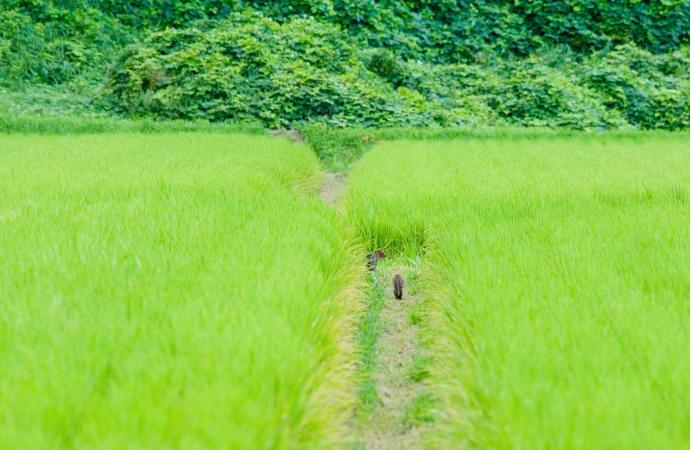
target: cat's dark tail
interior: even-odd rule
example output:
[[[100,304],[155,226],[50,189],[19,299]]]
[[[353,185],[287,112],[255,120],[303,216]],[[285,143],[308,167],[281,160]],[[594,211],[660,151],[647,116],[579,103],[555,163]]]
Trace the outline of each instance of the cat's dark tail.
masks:
[[[393,281],[394,295],[396,299],[401,300],[403,296],[404,279],[403,278],[400,274],[396,274],[393,279]]]

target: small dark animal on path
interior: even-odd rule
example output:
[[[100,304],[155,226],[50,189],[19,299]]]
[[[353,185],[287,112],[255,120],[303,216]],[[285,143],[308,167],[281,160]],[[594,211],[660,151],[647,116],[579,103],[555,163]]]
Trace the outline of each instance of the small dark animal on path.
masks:
[[[383,250],[377,250],[375,251],[367,254],[367,261],[368,259],[367,266],[370,271],[371,271],[375,270],[379,259],[384,259],[386,256]]]
[[[400,274],[396,274],[393,279],[393,281],[394,295],[396,299],[401,300],[403,296],[404,279],[403,278]]]

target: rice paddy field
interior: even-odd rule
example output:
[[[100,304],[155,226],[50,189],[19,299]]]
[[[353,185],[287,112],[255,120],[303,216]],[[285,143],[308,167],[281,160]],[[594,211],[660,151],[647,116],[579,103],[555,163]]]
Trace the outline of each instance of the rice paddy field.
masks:
[[[407,448],[454,449],[606,449],[677,450],[689,446],[689,133],[552,134],[509,133],[450,139],[388,139],[373,146],[347,173],[344,194],[333,208],[318,197],[324,169],[309,146],[266,136],[201,131],[144,133],[112,130],[101,134],[0,134],[0,449],[352,449]],[[373,420],[402,384],[413,398],[398,411],[385,411],[387,420]],[[406,294],[400,303],[392,303],[388,276],[398,271],[406,275]],[[366,275],[365,252],[383,248],[388,256],[376,272]],[[392,368],[407,350],[416,375],[393,376]],[[354,442],[354,434],[372,436],[372,442]],[[406,334],[389,335],[391,321]]]
[[[429,383],[438,401],[435,410],[435,432],[426,438],[428,448],[537,449],[677,449],[689,447],[689,159],[687,134],[635,134],[626,136],[446,141],[394,141],[377,146],[353,169],[346,205],[349,217],[372,248],[382,246],[408,253],[425,252],[427,330],[423,334],[433,356]]]
[[[359,303],[355,287],[364,268],[353,257],[352,242],[335,213],[311,193],[320,179],[318,161],[308,147],[266,137],[200,134],[107,134],[68,136],[2,135],[0,144],[0,449],[323,448],[342,438],[343,426],[352,403],[354,346],[350,338]]]

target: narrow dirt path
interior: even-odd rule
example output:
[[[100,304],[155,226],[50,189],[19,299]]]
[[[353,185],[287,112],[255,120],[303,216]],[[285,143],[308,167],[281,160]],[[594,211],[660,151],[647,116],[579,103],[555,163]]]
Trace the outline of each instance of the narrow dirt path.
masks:
[[[357,410],[352,422],[352,431],[345,448],[363,450],[413,450],[422,449],[421,434],[429,425],[427,410],[428,399],[423,382],[426,353],[418,342],[418,329],[412,317],[420,302],[416,284],[417,274],[411,266],[380,264],[373,276],[374,291],[380,291],[383,286],[383,297],[378,316],[373,324],[377,337],[374,366],[366,376],[376,392],[374,406],[369,408],[362,404]],[[319,192],[320,198],[329,206],[336,206],[345,189],[345,179],[342,173],[324,172]],[[392,279],[397,272],[406,279],[403,300],[394,299]]]
[[[408,282],[413,278],[412,270],[405,266],[393,266],[378,271],[379,282],[385,285],[383,305],[380,316],[380,330],[377,348],[377,359],[372,375],[376,388],[378,402],[371,412],[362,411],[356,423],[357,448],[369,450],[398,449],[421,449],[421,433],[427,427],[427,423],[420,415],[420,409],[426,398],[425,390],[419,372],[419,366],[426,356],[418,341],[418,328],[411,319],[411,315],[418,306],[420,299],[415,286]],[[391,281],[395,273],[400,273],[407,282],[402,301],[394,298]]]
[[[324,172],[322,184],[319,193],[320,197],[329,205],[334,205],[343,193],[345,186],[345,180],[343,174],[340,173]]]

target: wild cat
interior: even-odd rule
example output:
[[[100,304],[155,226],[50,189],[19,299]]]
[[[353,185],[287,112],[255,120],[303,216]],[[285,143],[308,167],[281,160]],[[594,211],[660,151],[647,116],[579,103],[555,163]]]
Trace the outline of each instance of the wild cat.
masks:
[[[376,269],[378,260],[383,259],[386,257],[384,251],[380,249],[373,252],[367,254],[367,266],[370,271],[372,271]]]
[[[393,283],[394,295],[396,299],[401,300],[403,296],[404,279],[403,278],[400,274],[396,274],[393,278]]]

